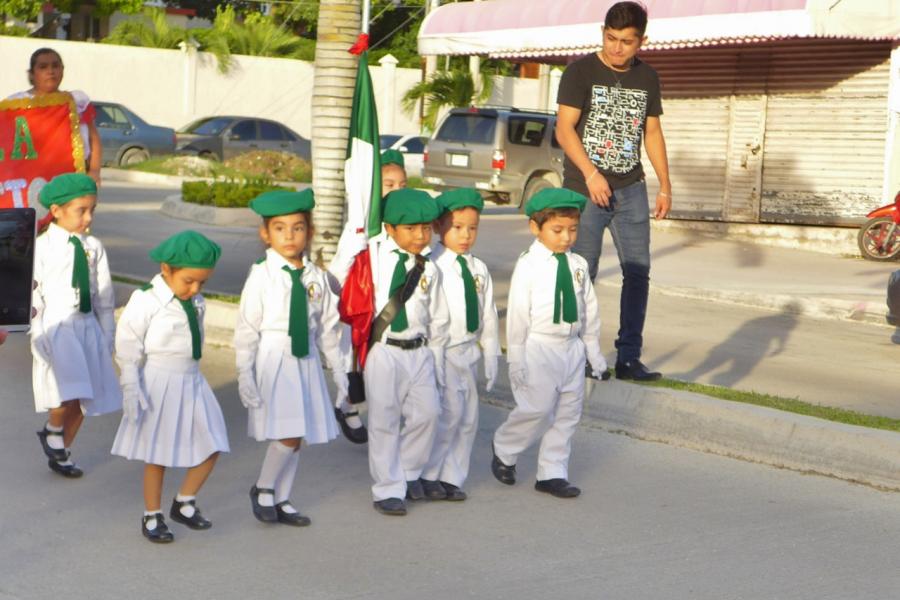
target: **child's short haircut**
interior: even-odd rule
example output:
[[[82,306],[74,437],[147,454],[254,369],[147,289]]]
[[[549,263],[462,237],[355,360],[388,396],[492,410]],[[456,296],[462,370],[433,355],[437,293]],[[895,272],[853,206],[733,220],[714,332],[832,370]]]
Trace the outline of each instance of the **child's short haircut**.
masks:
[[[306,224],[308,230],[312,229],[313,225],[311,216],[311,212],[307,211],[298,211],[295,213],[288,213],[284,215],[276,215],[279,216],[287,216],[287,214],[299,214],[304,215]],[[267,230],[271,220],[277,216],[273,216],[271,217],[263,217],[263,225]]]
[[[540,229],[548,221],[556,217],[571,218],[580,221],[581,212],[579,209],[572,207],[562,207],[560,208],[547,208],[533,213],[529,219],[534,220]]]
[[[641,37],[643,37],[646,29],[648,18],[647,12],[644,6],[638,2],[630,1],[624,1],[617,3],[610,7],[606,14],[604,21],[604,27],[615,30],[621,30],[632,27],[636,29]]]

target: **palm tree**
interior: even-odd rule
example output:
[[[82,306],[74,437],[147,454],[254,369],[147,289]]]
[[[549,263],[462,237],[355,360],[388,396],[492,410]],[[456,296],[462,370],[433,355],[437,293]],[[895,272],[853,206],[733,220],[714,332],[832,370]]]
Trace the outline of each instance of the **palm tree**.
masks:
[[[423,124],[429,131],[433,131],[440,112],[447,107],[466,107],[478,102],[482,102],[490,98],[493,88],[493,76],[489,73],[482,72],[481,80],[484,82],[481,90],[477,89],[471,74],[468,70],[436,71],[429,80],[418,83],[406,92],[402,100],[402,106],[407,113],[413,114],[420,100],[425,100],[425,109],[423,119]]]
[[[361,17],[361,0],[320,0],[315,61],[315,78],[312,101],[312,124],[313,184],[317,206],[315,213],[316,234],[313,246],[313,259],[320,264],[328,262],[334,253],[344,220],[345,194],[343,173],[358,58],[348,52],[360,31]]]

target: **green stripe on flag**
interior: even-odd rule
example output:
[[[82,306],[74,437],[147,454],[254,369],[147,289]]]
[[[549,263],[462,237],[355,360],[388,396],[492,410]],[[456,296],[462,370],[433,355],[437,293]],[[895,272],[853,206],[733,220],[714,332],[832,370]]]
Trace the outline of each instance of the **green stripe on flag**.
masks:
[[[358,161],[352,160],[360,157],[351,156],[353,149],[353,143],[355,139],[368,143],[366,147],[372,152],[371,163],[367,160],[362,162],[367,166],[371,164],[371,172],[352,173],[354,177],[371,179],[370,197],[361,199],[364,203],[368,199],[368,221],[366,225],[368,238],[380,233],[382,228],[381,219],[382,214],[381,201],[381,168],[379,134],[376,107],[373,88],[368,66],[368,52],[363,52],[360,56],[354,93],[347,152],[350,168]]]

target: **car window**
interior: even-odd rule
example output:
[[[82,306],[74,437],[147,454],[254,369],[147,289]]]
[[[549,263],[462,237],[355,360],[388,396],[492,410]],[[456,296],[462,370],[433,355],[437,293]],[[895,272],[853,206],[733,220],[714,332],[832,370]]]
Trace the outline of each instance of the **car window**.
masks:
[[[298,137],[290,130],[285,127],[282,127],[283,134],[285,139],[289,141],[295,142],[298,141]]]
[[[408,153],[419,154],[424,153],[424,142],[425,138],[417,137],[408,139],[403,145],[406,147]]]
[[[230,136],[234,139],[241,141],[253,140],[257,138],[256,121],[246,120],[239,122],[232,127],[230,131]]]
[[[495,116],[491,116],[473,113],[450,114],[435,137],[441,140],[489,144],[493,142],[495,129],[497,120]]]
[[[391,135],[387,134],[385,135],[381,135],[379,141],[380,145],[380,149],[383,150],[390,148],[394,143],[401,139],[401,135]]]
[[[514,144],[530,146],[540,146],[543,140],[545,131],[547,127],[547,121],[543,119],[527,117],[516,117],[510,116],[508,120],[508,140]]]
[[[260,140],[269,141],[284,141],[284,134],[281,126],[276,123],[268,121],[259,121]]]
[[[182,133],[193,133],[199,135],[219,135],[232,121],[233,119],[221,117],[212,117],[198,120],[190,124],[181,130]]]
[[[95,105],[96,111],[95,124],[99,127],[127,127],[131,124],[122,110],[116,106],[108,105]]]

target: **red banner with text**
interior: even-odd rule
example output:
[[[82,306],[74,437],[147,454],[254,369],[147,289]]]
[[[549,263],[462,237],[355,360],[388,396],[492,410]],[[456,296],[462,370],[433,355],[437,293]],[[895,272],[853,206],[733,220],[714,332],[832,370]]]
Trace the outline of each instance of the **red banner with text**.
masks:
[[[39,190],[51,179],[60,173],[85,172],[84,149],[79,130],[79,121],[74,100],[68,92],[59,92],[43,96],[0,101],[0,208],[36,206]]]

